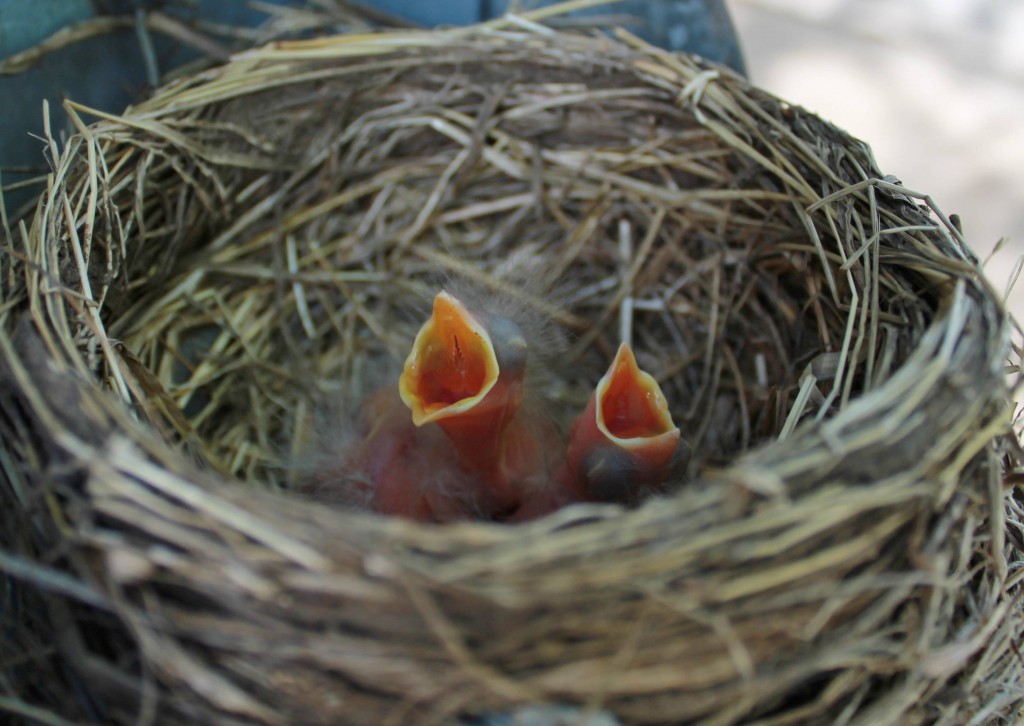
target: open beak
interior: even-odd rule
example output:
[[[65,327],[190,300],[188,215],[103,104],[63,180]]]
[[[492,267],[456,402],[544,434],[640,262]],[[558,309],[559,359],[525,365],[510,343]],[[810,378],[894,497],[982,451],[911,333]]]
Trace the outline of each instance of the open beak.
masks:
[[[491,472],[502,457],[502,439],[506,428],[518,410],[522,400],[526,355],[526,341],[518,327],[506,318],[474,314],[456,297],[442,290],[434,299],[432,315],[418,333],[399,380],[399,395],[411,411],[413,423],[418,426],[437,422],[452,443],[465,470],[478,473]]]
[[[574,423],[571,430],[567,455],[568,469],[582,495],[589,499],[630,502],[639,497],[639,490],[663,483],[669,472],[679,445],[680,432],[673,422],[666,399],[654,378],[639,368],[631,348],[623,342],[609,369],[598,383],[585,411]]]

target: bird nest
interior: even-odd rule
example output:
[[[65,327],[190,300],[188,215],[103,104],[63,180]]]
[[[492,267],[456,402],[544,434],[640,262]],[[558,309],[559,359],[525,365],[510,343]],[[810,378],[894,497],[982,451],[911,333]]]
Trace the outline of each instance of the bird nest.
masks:
[[[520,17],[472,28],[283,42],[238,55],[227,65],[170,85],[117,118],[68,105],[80,131],[61,145],[48,139],[53,174],[32,220],[8,236],[2,264],[0,534],[3,580],[2,709],[34,718],[163,723],[444,723],[533,703],[564,703],[630,723],[977,723],[1021,713],[1021,496],[1012,483],[1019,464],[1007,378],[1010,326],[957,227],[927,200],[879,173],[866,145],[718,67],[648,46],[622,32],[616,39],[553,32]],[[663,388],[687,452],[667,491],[638,505],[576,504],[522,525],[475,521],[438,525],[381,516],[308,492],[309,473],[351,436],[351,412],[363,394],[393,379],[438,288],[459,285],[521,318],[541,338],[531,387],[562,427],[580,409],[623,338]]]

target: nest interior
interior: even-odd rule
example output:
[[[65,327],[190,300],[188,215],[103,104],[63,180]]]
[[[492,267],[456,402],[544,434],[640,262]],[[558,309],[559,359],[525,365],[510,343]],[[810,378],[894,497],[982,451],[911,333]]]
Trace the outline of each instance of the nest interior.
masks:
[[[62,145],[48,142],[54,174],[31,223],[8,237],[2,264],[2,471],[5,657],[0,666],[10,710],[42,709],[72,719],[287,723],[438,723],[521,704],[558,701],[609,711],[624,722],[905,723],[1008,717],[1021,709],[1021,499],[1003,480],[1019,466],[1007,380],[1008,326],[958,228],[927,200],[879,173],[866,145],[720,69],[633,40],[556,33],[506,19],[471,30],[357,36],[274,44],[167,87],[120,117],[102,117]],[[414,525],[298,496],[309,462],[345,438],[345,413],[400,365],[432,294],[444,284],[464,285],[538,330],[536,394],[564,420],[579,409],[623,336],[666,391],[690,457],[670,492],[635,509],[580,504],[528,525]]]

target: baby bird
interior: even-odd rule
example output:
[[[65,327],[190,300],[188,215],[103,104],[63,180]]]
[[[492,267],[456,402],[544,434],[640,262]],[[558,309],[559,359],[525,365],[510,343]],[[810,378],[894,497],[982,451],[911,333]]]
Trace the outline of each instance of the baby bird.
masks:
[[[379,513],[420,521],[443,522],[471,519],[518,522],[540,517],[574,501],[601,501],[634,504],[666,482],[675,462],[681,436],[655,378],[640,369],[629,346],[623,344],[591,396],[584,412],[573,423],[566,448],[557,427],[541,408],[523,404],[528,345],[520,326],[510,318],[472,307],[445,290],[434,297],[432,312],[417,334],[396,386],[387,386],[369,396],[360,409],[360,439],[344,455],[346,494]]]
[[[506,317],[469,309],[462,301],[444,290],[435,297],[431,317],[419,330],[399,380],[399,395],[411,411],[411,421],[426,437],[435,423],[450,443],[459,473],[476,481],[475,498],[487,519],[513,519],[534,491],[550,486],[553,463],[558,457],[559,439],[555,427],[545,417],[522,410],[528,344],[518,324]]]
[[[575,420],[570,430],[565,467],[560,479],[563,488],[573,492],[578,499],[634,504],[664,483],[671,471],[679,447],[680,431],[674,424],[665,397],[654,378],[639,368],[631,348],[623,342],[608,370],[598,383],[583,414]]]

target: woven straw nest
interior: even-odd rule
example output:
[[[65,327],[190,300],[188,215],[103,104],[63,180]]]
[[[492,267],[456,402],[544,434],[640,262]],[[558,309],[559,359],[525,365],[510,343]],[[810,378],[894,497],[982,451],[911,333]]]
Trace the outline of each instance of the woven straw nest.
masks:
[[[1021,501],[1007,368],[1010,326],[957,228],[926,199],[881,176],[864,144],[720,69],[636,41],[555,33],[514,17],[468,30],[339,37],[270,46],[172,86],[119,117],[103,117],[50,151],[54,172],[33,218],[8,238],[2,261],[2,449],[3,707],[21,713],[118,723],[439,723],[529,703],[560,702],[608,712],[624,723],[980,723],[1021,713]],[[440,526],[383,517],[298,495],[311,441],[330,440],[330,420],[401,361],[438,285],[464,280],[541,322],[557,355],[537,394],[571,417],[626,334],[664,390],[691,455],[672,492],[631,509],[579,504],[523,526],[473,522]]]

